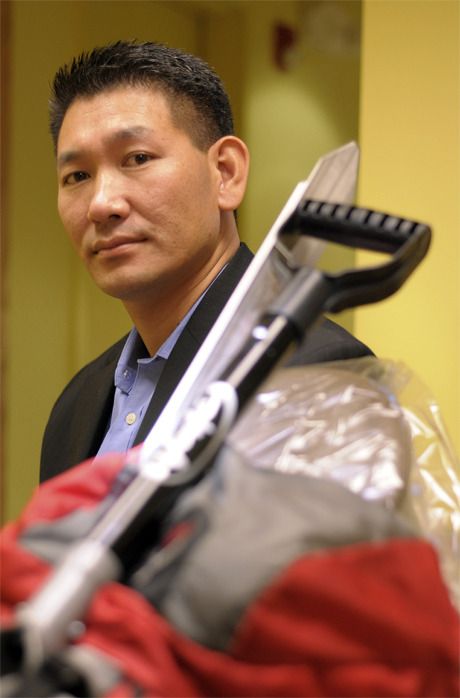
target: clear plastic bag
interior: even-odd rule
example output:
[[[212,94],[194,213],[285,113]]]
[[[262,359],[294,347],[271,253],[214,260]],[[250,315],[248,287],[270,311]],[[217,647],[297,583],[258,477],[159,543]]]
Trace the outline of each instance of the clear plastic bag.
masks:
[[[379,500],[409,521],[419,533],[430,540],[438,552],[442,572],[454,603],[460,608],[459,552],[460,546],[460,466],[443,424],[439,407],[420,380],[403,364],[371,357],[304,367],[280,368],[272,374],[246,409],[229,437],[233,447],[255,466],[334,480],[368,500]]]

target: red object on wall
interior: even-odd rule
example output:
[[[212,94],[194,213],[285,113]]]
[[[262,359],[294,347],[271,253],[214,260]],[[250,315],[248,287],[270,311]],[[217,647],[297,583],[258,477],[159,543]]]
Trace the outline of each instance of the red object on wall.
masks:
[[[290,50],[294,47],[298,40],[298,33],[291,27],[283,23],[278,23],[274,25],[273,34],[273,59],[275,64],[280,70],[284,71],[288,70],[289,64],[288,58]]]

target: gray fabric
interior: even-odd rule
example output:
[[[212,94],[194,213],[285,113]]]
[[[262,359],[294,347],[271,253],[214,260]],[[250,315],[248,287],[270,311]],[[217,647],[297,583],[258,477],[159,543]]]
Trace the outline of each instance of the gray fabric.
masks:
[[[55,565],[67,551],[71,544],[87,535],[94,524],[98,515],[99,508],[91,510],[77,509],[61,519],[45,523],[37,523],[26,529],[20,538],[21,545],[37,556],[50,563]]]
[[[64,661],[86,679],[90,690],[90,695],[94,698],[105,695],[114,688],[121,678],[121,674],[116,664],[96,649],[86,646],[79,645],[69,647],[61,656]]]
[[[174,564],[174,548],[168,558],[168,546],[159,557],[153,556],[131,581],[166,617],[178,629],[196,641],[219,650],[225,650],[232,638],[236,626],[248,606],[268,584],[299,556],[362,542],[380,541],[395,537],[405,537],[414,535],[408,526],[380,503],[366,501],[335,482],[320,480],[303,475],[290,475],[253,468],[228,447],[221,455],[213,473],[192,491],[184,496],[175,510],[171,525],[193,518],[198,510],[207,523],[205,532],[193,538],[189,548],[182,543]],[[161,555],[165,558],[162,571]]]

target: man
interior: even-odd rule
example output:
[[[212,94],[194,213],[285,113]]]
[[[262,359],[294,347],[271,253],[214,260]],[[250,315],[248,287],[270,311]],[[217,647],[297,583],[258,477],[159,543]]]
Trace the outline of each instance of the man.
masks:
[[[105,292],[121,300],[133,322],[133,331],[84,368],[69,383],[54,406],[44,436],[41,464],[42,481],[86,459],[110,451],[123,451],[143,441],[253,257],[247,247],[240,244],[234,212],[241,203],[246,187],[249,159],[246,145],[234,135],[230,106],[220,80],[206,64],[198,58],[158,44],[118,42],[83,55],[56,73],[50,105],[50,124],[57,157],[59,213],[69,237],[97,285]],[[353,357],[370,353],[368,349],[332,322],[326,321],[309,336],[294,362],[307,363]]]

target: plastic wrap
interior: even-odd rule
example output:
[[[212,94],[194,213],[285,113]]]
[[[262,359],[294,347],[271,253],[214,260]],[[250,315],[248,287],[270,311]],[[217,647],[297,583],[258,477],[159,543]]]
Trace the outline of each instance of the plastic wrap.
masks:
[[[369,357],[361,359],[304,367],[281,368],[273,373],[247,408],[230,435],[231,445],[256,467],[271,468],[288,473],[303,473],[313,477],[333,479],[366,499],[379,500],[409,521],[419,533],[430,540],[438,552],[442,572],[455,604],[460,608],[459,552],[460,548],[460,465],[444,427],[438,405],[418,378],[403,364]]]

